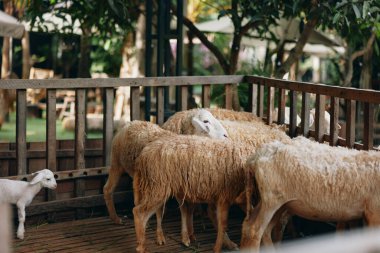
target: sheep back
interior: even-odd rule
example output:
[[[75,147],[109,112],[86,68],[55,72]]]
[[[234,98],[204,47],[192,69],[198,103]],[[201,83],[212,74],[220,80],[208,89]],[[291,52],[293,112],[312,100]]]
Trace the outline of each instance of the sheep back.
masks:
[[[193,202],[214,202],[221,196],[231,202],[244,190],[244,173],[243,168],[244,162],[248,155],[252,152],[252,148],[246,145],[242,145],[223,140],[207,139],[196,136],[176,136],[178,137],[161,138],[147,145],[141,153],[136,162],[136,175],[138,180],[134,190],[139,192],[145,196],[145,201],[156,199],[166,200],[171,196]]]

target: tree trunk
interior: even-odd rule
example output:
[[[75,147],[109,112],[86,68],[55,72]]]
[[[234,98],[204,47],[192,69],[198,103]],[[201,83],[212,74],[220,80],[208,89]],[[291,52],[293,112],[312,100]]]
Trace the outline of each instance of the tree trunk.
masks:
[[[371,47],[363,53],[363,62],[360,79],[360,88],[365,89],[371,89],[372,87],[372,61],[373,51],[373,47]]]
[[[2,79],[8,79],[10,75],[10,42],[11,38],[7,37],[5,37],[3,38],[2,57],[1,76]]]
[[[80,40],[80,55],[78,69],[78,77],[83,78],[89,78],[90,76],[90,39],[91,39],[90,35],[91,33],[90,28],[84,27],[86,28],[82,28],[82,34]]]
[[[22,39],[22,79],[27,79],[29,78],[31,65],[30,58],[30,47],[29,32],[27,31],[24,32],[24,36]]]

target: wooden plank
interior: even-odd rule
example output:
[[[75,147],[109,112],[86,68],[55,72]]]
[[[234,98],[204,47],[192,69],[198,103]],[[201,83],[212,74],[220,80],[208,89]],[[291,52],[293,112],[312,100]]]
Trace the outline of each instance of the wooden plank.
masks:
[[[70,199],[62,200],[58,200],[47,202],[32,204],[26,208],[26,215],[31,216],[45,213],[56,212],[60,211],[71,210],[79,208],[85,208],[105,205],[104,197],[101,193],[100,195],[87,196],[83,197],[78,197]],[[113,195],[115,204],[123,202],[127,199],[132,198],[133,193],[130,191],[126,191],[124,192],[115,192]]]
[[[258,85],[256,84],[249,84],[249,109],[247,109],[255,115],[257,115],[257,111],[258,95]]]
[[[339,98],[333,97],[331,97],[331,104],[330,123],[330,132],[330,145],[332,146],[336,146],[338,142],[338,135],[339,131],[338,127],[339,121]]]
[[[325,116],[325,96],[323,95],[317,94],[316,97],[316,101],[315,120],[315,125],[316,137],[316,141],[321,142],[323,142],[323,137],[325,129],[323,129],[324,122]]]
[[[258,105],[257,114],[258,116],[262,118],[264,114],[264,89],[265,85],[261,83],[260,84],[258,87],[259,92],[258,93],[258,102],[257,107]]]
[[[279,89],[278,96],[278,114],[277,116],[278,120],[278,124],[284,124],[285,122],[285,113],[286,101],[286,97],[285,90],[283,89]]]
[[[211,90],[211,86],[209,85],[202,85],[202,107],[205,108],[210,108],[210,102]]]
[[[373,103],[377,104],[380,100],[380,91],[370,90],[366,89],[346,88],[338,86],[301,82],[297,82],[293,81],[278,79],[273,79],[264,77],[254,76],[245,76],[242,82],[252,83],[256,83],[261,82],[267,80],[271,80],[273,87],[293,90],[301,92],[305,92],[336,97],[354,100]]]
[[[310,94],[305,92],[302,92],[302,101],[301,120],[301,132],[303,136],[308,137],[309,132],[310,118],[310,105],[309,107],[310,99]]]
[[[113,135],[114,125],[113,115],[114,113],[114,89],[112,88],[105,88],[104,92],[103,119],[103,165],[106,166],[110,165],[111,161],[111,148]]]
[[[139,120],[140,118],[140,88],[138,87],[131,87],[131,93],[130,110],[131,120]]]
[[[273,119],[272,113],[273,115],[274,101],[274,88],[270,87],[268,87],[267,98],[267,112],[266,117],[267,115],[266,122],[268,125],[272,123]]]
[[[47,168],[54,172],[57,170],[57,165],[56,152],[57,148],[56,137],[56,90],[52,89],[47,89],[47,97],[46,102],[47,100],[46,117],[46,168]],[[56,192],[52,190],[48,189],[46,199],[49,201],[56,199]],[[49,221],[50,219],[53,217],[49,217]]]
[[[45,158],[46,156],[46,151],[44,150],[29,150],[28,149],[27,154],[28,159]],[[71,158],[75,156],[75,154],[74,150],[62,149],[58,149],[56,152],[56,157],[59,158]],[[12,150],[8,151],[0,151],[0,160],[6,160],[15,159],[16,157],[16,152]],[[102,156],[104,154],[103,153],[102,149],[94,149],[86,148],[85,152],[85,156],[90,157]]]
[[[225,84],[225,108],[231,110],[232,110],[232,94],[233,84]],[[237,87],[236,88],[237,90]]]
[[[356,101],[352,100],[347,100],[345,101],[346,105],[346,146],[350,148],[352,148],[354,147],[355,139],[355,129],[356,109]]]
[[[182,86],[180,89],[180,99],[181,103],[180,110],[182,110],[183,111],[188,109],[188,86]]]
[[[86,133],[86,126],[85,128],[86,120],[86,89],[76,89],[75,108],[75,146],[74,151],[75,149],[74,165],[76,169],[85,169],[85,161],[84,156]],[[79,197],[84,196],[85,192],[85,181],[80,179],[75,181],[75,197]],[[84,210],[77,210],[77,218],[84,218]]]
[[[365,150],[369,150],[373,148],[373,137],[374,113],[374,105],[370,103],[364,103],[364,109],[363,107],[364,113],[364,117],[363,122],[364,120],[363,139],[363,145]]]
[[[295,137],[297,134],[297,95],[296,91],[290,90],[289,95],[290,108],[289,123],[289,134],[291,137]]]
[[[86,127],[85,129],[86,119],[86,113],[85,109],[86,97],[86,90],[84,89],[77,89],[76,91],[75,106],[75,166],[77,169],[81,169],[85,168],[84,149],[85,149]]]
[[[156,77],[126,78],[98,78],[94,79],[86,78],[76,78],[54,79],[34,79],[26,80],[14,79],[0,80],[0,87],[3,89],[26,89],[30,88],[38,89],[42,88],[61,89],[93,88],[97,87],[102,88],[112,87],[129,86],[137,87],[140,86],[173,86],[177,85],[181,86],[186,85],[213,84],[223,84],[238,83],[242,82],[244,75],[220,75],[218,76],[200,76]]]
[[[27,115],[26,108],[26,90],[17,90],[17,96],[16,94],[17,99],[16,112],[16,142],[17,164],[17,174],[27,174],[27,154],[26,131],[26,121]]]
[[[157,120],[156,118],[156,123],[161,126],[164,122],[164,87],[157,87],[156,111],[157,115],[156,114]]]
[[[11,215],[10,206],[7,204],[0,204],[0,214],[1,212],[0,221],[0,252],[4,253],[8,253],[12,252],[10,248],[11,246],[11,230],[12,232],[11,226],[12,228],[11,222],[12,218]]]
[[[48,89],[47,92],[47,102],[46,119],[47,117],[46,124],[46,167],[52,171],[56,171],[57,170],[56,153],[57,148],[56,133],[56,90],[52,89]]]

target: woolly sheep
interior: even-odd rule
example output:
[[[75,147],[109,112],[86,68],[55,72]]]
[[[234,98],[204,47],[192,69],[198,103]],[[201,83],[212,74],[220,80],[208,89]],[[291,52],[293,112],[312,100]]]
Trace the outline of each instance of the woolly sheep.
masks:
[[[137,242],[137,252],[145,252],[145,231],[146,223],[151,215],[163,205],[171,196],[175,196],[178,201],[193,203],[212,203],[217,206],[218,234],[214,249],[215,253],[221,251],[226,228],[229,207],[244,190],[244,180],[245,176],[243,166],[248,155],[252,153],[252,147],[232,142],[227,140],[208,139],[196,136],[177,135],[179,136],[161,138],[145,146],[145,147],[136,161],[136,171],[133,184],[135,206],[133,210]],[[236,249],[236,244],[232,245]]]
[[[111,219],[117,224],[121,224],[123,223],[122,219],[117,216],[113,200],[112,195],[121,177],[125,172],[133,178],[135,172],[134,169],[134,164],[135,160],[139,155],[144,146],[160,137],[163,137],[175,135],[173,132],[167,131],[152,123],[140,121],[133,121],[128,124],[115,135],[112,145],[111,158],[111,166],[109,170],[109,175],[106,183],[103,189],[104,196],[107,208]],[[227,133],[217,120],[207,111],[202,109],[199,109],[187,114],[186,118],[193,122],[192,124],[183,129],[183,134],[193,134],[209,136],[215,138],[221,138],[225,139],[227,137]],[[157,217],[157,244],[165,244],[165,239],[161,226],[161,216],[158,212]]]
[[[269,126],[262,121],[262,119],[248,112],[241,112],[224,109],[214,108],[216,109],[206,109],[216,117],[227,131],[229,139],[235,142],[243,143],[252,147],[257,147],[264,143],[266,143],[274,140],[289,141],[290,139],[281,127],[274,125]],[[191,240],[195,240],[192,220],[193,216],[193,207],[192,203],[185,203],[180,206],[181,215],[187,214],[188,225],[182,226],[182,240],[183,244],[188,246]],[[166,129],[179,134],[183,133],[182,127],[190,124],[187,114],[195,110],[189,110],[176,113],[168,119],[162,127]],[[215,207],[210,203],[208,210],[208,214],[214,225],[216,227]],[[224,237],[223,245],[231,249],[235,244],[231,241],[226,233]],[[241,210],[245,210],[245,199],[244,200],[243,195],[234,202],[240,206],[244,206]]]
[[[380,193],[380,153],[376,151],[361,151],[339,147],[333,147],[315,142],[303,137],[297,137],[287,144],[276,141],[265,145],[247,160],[247,200],[251,199],[249,195],[254,180],[260,196],[260,202],[253,212],[250,209],[243,224],[241,246],[258,249],[264,231],[273,217],[280,217],[281,212],[286,210],[291,214],[314,220],[343,222],[364,217],[370,226],[380,226],[380,201],[378,197]]]
[[[31,203],[35,195],[44,187],[51,189],[55,189],[57,186],[54,176],[53,172],[47,169],[44,169],[31,174],[36,176],[29,182],[4,179],[0,179],[0,204],[8,203],[11,204],[16,204],[18,209],[18,217],[19,223],[17,231],[17,236],[20,240],[24,238],[25,207]]]

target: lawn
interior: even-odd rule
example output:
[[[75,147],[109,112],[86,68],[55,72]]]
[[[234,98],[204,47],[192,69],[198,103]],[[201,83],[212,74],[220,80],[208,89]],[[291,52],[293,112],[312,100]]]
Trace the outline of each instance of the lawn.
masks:
[[[46,140],[46,118],[27,118],[27,142],[42,142]],[[0,142],[15,142],[16,138],[16,120],[15,113],[11,113],[9,122],[5,122],[2,127],[0,131]],[[61,120],[56,120],[56,135],[58,140],[63,140],[74,139],[74,131],[67,131],[63,129]],[[102,132],[91,132],[87,134],[87,138],[102,138]]]

